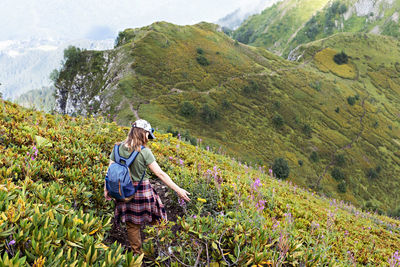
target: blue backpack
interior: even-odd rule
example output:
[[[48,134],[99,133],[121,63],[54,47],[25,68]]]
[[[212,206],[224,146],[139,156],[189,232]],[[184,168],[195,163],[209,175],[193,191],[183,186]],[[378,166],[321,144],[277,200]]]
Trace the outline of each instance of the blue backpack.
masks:
[[[105,180],[107,189],[110,197],[112,197],[119,201],[129,201],[134,195],[141,184],[146,172],[144,172],[138,185],[135,189],[133,183],[129,173],[129,166],[133,163],[137,156],[139,152],[134,150],[128,158],[124,158],[119,155],[119,145],[115,145],[114,148],[115,162],[109,166]],[[141,149],[145,149],[145,147],[141,145]]]

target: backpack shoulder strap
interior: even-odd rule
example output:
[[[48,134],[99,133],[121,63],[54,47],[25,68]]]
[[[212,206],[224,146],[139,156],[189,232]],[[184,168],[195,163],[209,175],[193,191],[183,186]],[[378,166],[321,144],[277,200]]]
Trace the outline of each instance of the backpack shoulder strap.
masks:
[[[115,162],[119,163],[120,165],[121,156],[120,158],[119,151],[119,145],[115,144],[114,147],[114,152]]]
[[[134,161],[139,153],[138,151],[134,151],[126,161],[126,165],[129,167]],[[143,149],[146,147],[142,146],[141,145],[141,149]]]

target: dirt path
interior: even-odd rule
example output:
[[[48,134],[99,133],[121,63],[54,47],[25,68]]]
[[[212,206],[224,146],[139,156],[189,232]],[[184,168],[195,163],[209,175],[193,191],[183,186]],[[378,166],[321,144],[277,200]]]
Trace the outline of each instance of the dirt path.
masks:
[[[131,110],[134,114],[136,118],[136,120],[139,120],[140,118],[138,113],[139,107],[140,109],[140,105],[139,103],[138,109],[134,109],[134,108],[131,102],[128,100],[128,104]]]
[[[369,96],[369,92],[366,97],[362,99],[362,103],[361,105],[363,109],[363,112],[359,119],[360,126],[360,130],[354,138],[346,145],[342,147],[337,149],[333,152],[331,156],[331,160],[328,164],[324,169],[323,173],[319,176],[317,181],[315,185],[316,188],[318,188],[320,184],[320,182],[326,174],[327,173],[329,168],[335,164],[335,157],[338,152],[343,151],[346,149],[350,149],[354,143],[358,140],[364,130],[365,126],[366,125],[362,122],[366,114],[365,101]]]

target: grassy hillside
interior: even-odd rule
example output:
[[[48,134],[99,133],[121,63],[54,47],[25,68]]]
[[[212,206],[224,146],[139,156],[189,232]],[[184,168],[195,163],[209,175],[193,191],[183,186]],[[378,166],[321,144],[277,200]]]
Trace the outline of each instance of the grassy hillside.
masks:
[[[156,133],[157,140],[149,144],[160,165],[179,185],[191,192],[192,202],[180,206],[173,191],[161,196],[163,201],[171,205],[167,207],[180,215],[175,221],[146,230],[146,239],[144,245],[145,257],[134,257],[110,237],[112,205],[103,201],[103,181],[113,143],[125,137],[128,129],[105,121],[103,117],[89,118],[51,115],[24,109],[8,102],[1,101],[0,124],[0,147],[3,152],[0,156],[0,266],[139,266],[142,260],[151,265],[171,266],[184,265],[209,265],[216,266],[229,264],[246,265],[267,265],[346,266],[360,264],[372,266],[396,266],[399,262],[397,251],[400,245],[400,222],[381,215],[364,212],[345,202],[320,196],[286,181],[281,181],[271,177],[264,168],[246,165],[230,158],[207,151],[204,147],[190,145],[167,134]]]
[[[305,187],[310,187],[331,197],[339,198],[368,209],[395,214],[399,206],[399,166],[400,160],[398,152],[400,127],[396,109],[399,94],[396,83],[387,81],[387,76],[396,79],[397,68],[395,62],[400,56],[395,52],[391,53],[391,60],[381,66],[380,59],[367,59],[368,55],[379,55],[400,44],[395,40],[378,36],[361,38],[345,35],[336,42],[342,44],[326,51],[308,50],[319,62],[317,67],[312,57],[300,62],[287,61],[263,49],[239,44],[215,29],[215,25],[205,24],[190,26],[180,26],[164,23],[157,23],[144,28],[126,31],[120,34],[118,46],[113,50],[102,52],[87,51],[76,53],[75,62],[67,60],[60,74],[57,85],[59,95],[64,94],[65,106],[71,108],[70,114],[99,114],[124,126],[135,120],[136,115],[148,120],[159,128],[184,136],[194,144],[198,141],[245,161],[271,168],[277,158],[287,159],[290,168],[289,179]],[[345,45],[350,57],[349,63],[339,66],[332,60],[332,55],[341,51]],[[359,57],[359,47],[363,47],[365,56]],[[387,45],[370,45],[382,41]],[[365,72],[368,65],[373,66]]]
[[[287,57],[291,50],[295,49],[298,45],[321,39],[340,32],[352,32],[371,33],[392,36],[396,38],[400,36],[399,25],[399,19],[400,1],[368,1],[352,0],[340,1],[308,0],[302,1],[284,0],[265,10],[261,14],[252,16],[239,27],[233,34],[234,38],[244,43],[264,47],[277,54]]]

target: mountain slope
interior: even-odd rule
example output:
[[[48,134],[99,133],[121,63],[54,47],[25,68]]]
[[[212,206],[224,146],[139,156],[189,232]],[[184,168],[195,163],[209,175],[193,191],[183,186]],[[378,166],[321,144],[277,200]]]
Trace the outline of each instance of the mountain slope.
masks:
[[[181,134],[196,143],[196,138],[218,150],[223,151],[242,160],[272,167],[276,159],[283,157],[288,161],[291,173],[289,179],[305,187],[310,187],[329,196],[343,199],[356,205],[381,212],[394,213],[399,205],[399,147],[400,122],[395,108],[400,98],[396,83],[382,84],[387,77],[395,79],[397,71],[395,62],[400,58],[396,51],[382,67],[379,60],[368,60],[365,56],[358,58],[358,41],[362,43],[365,55],[379,54],[399,45],[395,39],[366,35],[342,36],[330,50],[318,52],[321,48],[304,50],[304,55],[312,55],[301,62],[287,61],[265,50],[236,43],[210,24],[180,26],[164,23],[157,23],[144,28],[124,31],[119,38],[119,45],[116,49],[103,52],[78,51],[71,61],[67,61],[56,84],[60,111],[71,114],[96,115],[100,114],[121,124],[132,122],[139,116],[149,121],[158,128]],[[331,58],[342,46],[349,46],[350,63],[339,66]],[[387,45],[370,46],[371,42],[378,43],[382,39]],[[354,41],[348,44],[346,39]]]
[[[145,263],[170,265],[179,263],[193,266],[196,262],[200,265],[235,264],[241,266],[253,264],[268,265],[303,265],[346,266],[358,264],[386,266],[398,264],[398,248],[400,244],[400,224],[398,220],[362,211],[344,202],[326,198],[285,181],[274,179],[261,168],[245,165],[230,158],[207,151],[204,146],[192,146],[167,134],[156,132],[157,139],[149,145],[162,169],[166,171],[176,183],[191,192],[192,202],[179,205],[176,195],[170,191],[161,195],[162,201],[167,204],[167,209],[181,216],[169,222],[146,230],[146,239],[143,246]],[[4,151],[0,155],[0,253],[0,265],[11,266],[7,259],[11,258],[15,266],[29,266],[41,264],[45,266],[68,265],[89,266],[140,266],[141,258],[134,258],[116,242],[111,230],[112,204],[105,202],[103,196],[103,184],[110,151],[114,143],[124,138],[129,129],[120,127],[113,123],[104,122],[104,118],[91,118],[51,115],[25,109],[0,99],[0,148]]]
[[[242,42],[253,45],[264,47],[276,53],[285,57],[294,49],[299,45],[330,36],[339,32],[356,32],[380,34],[396,37],[400,36],[398,20],[400,5],[400,1],[382,0],[378,1],[366,0],[334,1],[314,0],[297,2],[299,1],[285,0],[265,10],[259,15],[255,15],[251,17],[240,26],[233,34],[234,38]]]

